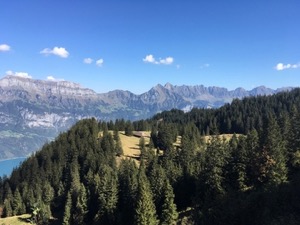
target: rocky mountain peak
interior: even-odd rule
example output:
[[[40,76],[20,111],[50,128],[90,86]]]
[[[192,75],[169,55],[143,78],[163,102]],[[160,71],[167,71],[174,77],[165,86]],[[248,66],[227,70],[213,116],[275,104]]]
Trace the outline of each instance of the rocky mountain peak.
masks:
[[[37,96],[35,95],[44,96],[64,96],[64,97],[68,96],[75,97],[90,96],[94,96],[97,94],[92,89],[83,88],[78,84],[72,82],[66,81],[54,81],[34,80],[34,79],[15,76],[10,75],[0,79],[0,87],[4,90],[21,90],[27,92],[31,96]]]
[[[159,112],[176,108],[181,110],[188,111],[194,107],[203,108],[220,107],[226,103],[231,102],[233,98],[241,98],[254,95],[266,95],[276,93],[281,90],[291,90],[291,88],[276,90],[269,89],[265,87],[259,87],[250,91],[240,88],[233,91],[229,91],[225,88],[215,87],[206,87],[202,85],[183,85],[179,86],[168,83],[164,85],[159,84],[142,94],[138,95],[134,94],[129,91],[117,90],[111,91],[107,93],[98,94],[91,89],[83,88],[78,84],[66,81],[51,81],[37,80],[14,76],[6,76],[0,80],[0,159],[24,156],[39,148],[45,142],[55,137],[58,133],[67,129],[77,121],[83,118],[94,117],[100,120],[113,120],[122,118],[132,120],[146,119]]]
[[[169,90],[171,90],[175,87],[170,83],[169,82],[165,84],[164,87],[165,88]]]

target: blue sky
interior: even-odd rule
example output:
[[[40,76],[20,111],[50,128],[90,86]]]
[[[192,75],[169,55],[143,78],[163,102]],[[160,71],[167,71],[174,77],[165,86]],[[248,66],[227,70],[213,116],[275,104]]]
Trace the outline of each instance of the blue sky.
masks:
[[[168,82],[175,85],[189,85],[222,86],[231,90],[241,86],[248,90],[261,84],[273,88],[288,86],[300,86],[300,0],[254,0],[250,1],[224,0],[172,0],[157,1],[131,0],[127,1],[79,0],[28,0],[24,1],[10,0],[0,2],[0,78],[8,74],[29,77],[35,79],[66,80],[75,82],[101,93],[116,89],[128,90],[137,94],[143,93],[159,83],[164,84]]]

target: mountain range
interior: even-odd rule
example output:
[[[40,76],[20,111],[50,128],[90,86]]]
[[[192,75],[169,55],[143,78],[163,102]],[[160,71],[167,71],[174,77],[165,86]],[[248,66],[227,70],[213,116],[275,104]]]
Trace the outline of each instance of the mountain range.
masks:
[[[136,120],[148,118],[159,112],[175,108],[188,111],[194,107],[203,108],[215,108],[231,102],[235,98],[243,98],[248,96],[265,95],[269,95],[284,91],[291,90],[291,87],[283,88],[274,90],[263,86],[257,87],[249,91],[242,88],[238,88],[231,91],[225,88],[217,87],[206,87],[202,85],[188,86],[186,85],[178,86],[168,83],[164,85],[159,84],[142,94],[138,95],[128,91],[116,90],[105,93],[97,93],[90,89],[81,87],[79,84],[67,81],[51,81],[37,80],[15,76],[6,76],[0,80],[0,159],[6,159],[26,156],[37,150],[46,142],[54,139],[59,133],[64,131],[77,121],[84,118],[94,117],[100,120],[113,120],[122,118],[126,120]]]

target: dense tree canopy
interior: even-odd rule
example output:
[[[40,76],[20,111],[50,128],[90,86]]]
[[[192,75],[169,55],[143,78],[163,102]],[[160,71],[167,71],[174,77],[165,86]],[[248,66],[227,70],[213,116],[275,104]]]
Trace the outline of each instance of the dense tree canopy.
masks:
[[[187,113],[177,110],[159,113],[151,119],[133,122],[120,120],[106,122],[93,119],[85,119],[77,123],[68,131],[60,135],[52,142],[45,145],[42,149],[31,156],[18,168],[14,170],[11,176],[0,179],[0,207],[3,208],[2,217],[31,213],[34,222],[41,224],[51,223],[50,217],[56,218],[60,224],[138,224],[201,224],[205,225],[276,224],[299,224],[300,218],[300,135],[300,88],[289,92],[285,92],[272,96],[253,97],[237,100],[219,109],[194,109]],[[126,131],[126,135],[133,135],[133,130],[152,130],[149,145],[142,137],[138,145],[142,154],[139,162],[123,157],[122,143],[117,131]],[[234,134],[228,137],[218,135],[226,133]]]

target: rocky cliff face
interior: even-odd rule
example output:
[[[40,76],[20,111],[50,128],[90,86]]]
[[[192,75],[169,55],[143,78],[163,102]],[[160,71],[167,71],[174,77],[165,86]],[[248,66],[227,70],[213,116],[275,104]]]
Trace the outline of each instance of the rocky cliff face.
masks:
[[[229,102],[234,98],[242,98],[246,96],[257,95],[271,94],[287,89],[274,90],[263,87],[259,87],[249,91],[239,88],[230,92],[226,88],[212,87],[204,87],[203,85],[189,86],[174,86],[168,82],[165,86],[159,85],[140,95],[136,95],[128,91],[117,90],[106,93],[99,94],[90,89],[84,88],[77,84],[66,81],[48,81],[36,80],[12,76],[6,76],[0,80],[0,160],[2,159],[25,156],[38,149],[46,142],[56,137],[58,133],[67,129],[78,120],[89,117],[95,117],[101,120],[113,120],[119,118],[134,120],[147,118],[158,112],[174,108],[188,110],[194,107],[217,107]]]

